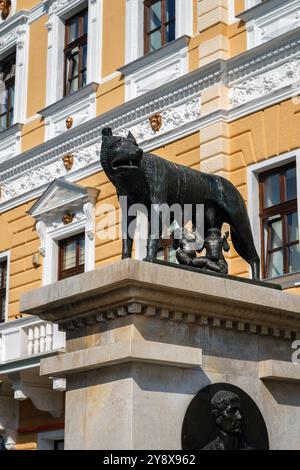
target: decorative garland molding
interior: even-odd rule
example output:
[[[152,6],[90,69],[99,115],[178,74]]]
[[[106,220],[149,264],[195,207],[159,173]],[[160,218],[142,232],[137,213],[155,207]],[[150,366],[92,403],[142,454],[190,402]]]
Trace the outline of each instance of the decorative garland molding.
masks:
[[[25,11],[21,11],[15,15],[4,22],[0,24],[0,57],[4,54],[16,44],[19,48],[24,46],[24,36],[27,32],[27,28],[26,26],[29,22],[29,13]]]
[[[234,86],[231,91],[231,104],[235,107],[243,104],[260,97],[263,97],[284,87],[299,83],[300,79],[300,55],[291,59],[279,67],[273,70],[253,76],[248,79],[241,82]]]
[[[82,125],[68,131],[68,137],[65,133],[26,153],[13,158],[14,163],[13,168],[10,162],[4,162],[0,174],[2,189],[2,202],[17,198],[37,188],[41,188],[50,183],[53,179],[68,174],[61,159],[63,155],[71,152],[76,159],[70,175],[92,164],[98,163],[100,159],[101,131],[103,127],[110,126],[120,133],[125,132],[131,129],[139,135],[139,141],[143,146],[147,139],[155,139],[160,133],[160,137],[197,120],[201,116],[200,107],[200,95],[202,90],[218,82],[222,74],[222,65],[218,63],[184,77],[161,88],[117,108]],[[163,111],[164,120],[165,124],[159,133],[155,133],[152,129],[148,119],[158,109]],[[1,210],[5,209],[2,204]]]

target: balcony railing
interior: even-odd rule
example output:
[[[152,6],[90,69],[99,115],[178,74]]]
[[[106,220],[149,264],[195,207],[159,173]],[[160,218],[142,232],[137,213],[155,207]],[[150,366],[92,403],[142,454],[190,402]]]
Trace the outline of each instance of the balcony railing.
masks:
[[[58,330],[58,326],[49,322],[44,322],[36,317],[26,317],[21,319],[0,324],[0,364],[23,359],[37,357],[49,354],[65,347],[65,333]]]

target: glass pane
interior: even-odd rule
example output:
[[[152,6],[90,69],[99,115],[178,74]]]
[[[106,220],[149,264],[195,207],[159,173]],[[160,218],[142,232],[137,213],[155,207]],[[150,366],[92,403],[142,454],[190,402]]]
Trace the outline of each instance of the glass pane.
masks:
[[[269,250],[272,250],[278,248],[282,246],[282,219],[278,219],[272,220],[269,219],[266,223],[265,228],[267,232],[268,241],[268,245],[267,246]]]
[[[265,179],[264,188],[264,207],[267,208],[275,205],[280,203],[280,183],[279,174],[275,174],[270,176]]]
[[[69,44],[77,39],[79,35],[79,24],[78,17],[74,17],[74,18],[68,21],[68,26],[67,24],[68,30],[68,44]]]
[[[82,48],[82,69],[83,71],[86,67],[87,63],[87,45],[84,45]]]
[[[87,83],[87,72],[85,71],[83,72],[82,73],[82,87],[84,87]]]
[[[72,93],[78,90],[79,88],[79,82],[78,77],[74,78],[70,83],[70,93]]]
[[[149,8],[150,18],[150,31],[155,30],[153,29],[160,28],[161,26],[161,22],[162,18],[161,16],[162,12],[162,8],[161,1],[158,1]]]
[[[8,90],[4,90],[4,91],[1,97],[0,108],[0,114],[6,113],[7,111],[8,94]]]
[[[79,265],[84,265],[85,261],[85,242],[84,238],[83,238],[79,240]]]
[[[8,92],[10,96],[10,103],[11,109],[14,105],[14,97],[15,91],[14,86],[13,86],[9,88]]]
[[[83,24],[83,34],[87,34],[88,32],[88,12],[87,9],[84,13]]]
[[[166,27],[166,43],[168,43],[174,40],[175,40],[175,20],[168,25]]]
[[[14,77],[15,73],[15,61],[12,61],[6,64],[5,65],[3,69],[3,80],[6,81],[13,77]]]
[[[6,115],[4,115],[0,117],[0,131],[5,130],[7,126],[6,123]]]
[[[76,48],[72,50],[72,55],[70,55],[68,63],[68,79],[72,79],[74,77],[78,75],[79,65],[79,50],[80,49]]]
[[[298,243],[297,245],[296,245],[289,247],[289,271],[290,273],[300,271],[300,247]]]
[[[7,263],[5,263],[3,270],[3,282],[2,286],[5,287],[6,287],[7,279]]]
[[[76,265],[76,239],[65,244],[63,256],[63,270],[69,269],[75,267]]]
[[[299,240],[299,234],[298,217],[298,213],[296,212],[287,215],[288,236],[288,241],[290,242]]]
[[[296,168],[292,168],[286,171],[286,199],[289,200],[296,199],[297,197],[297,183],[296,172]]]
[[[159,30],[150,35],[150,51],[153,51],[158,49],[161,48],[162,44],[162,42],[161,31]]]
[[[267,277],[274,277],[278,276],[283,275],[283,254],[282,250],[269,254],[269,266],[268,270]]]
[[[0,299],[0,322],[4,322],[5,320],[6,301],[6,295],[3,295]]]
[[[8,125],[11,126],[13,125],[14,117],[14,112],[13,108],[12,108],[9,113],[9,120]]]
[[[175,0],[167,0],[166,3],[166,22],[168,22],[173,19],[175,18]]]

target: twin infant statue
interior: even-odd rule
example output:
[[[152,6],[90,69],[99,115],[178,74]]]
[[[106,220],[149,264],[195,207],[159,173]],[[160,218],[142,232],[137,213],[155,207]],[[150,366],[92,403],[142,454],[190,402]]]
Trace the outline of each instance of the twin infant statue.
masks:
[[[226,253],[231,249],[228,242],[229,232],[226,232],[222,237],[220,229],[214,228],[208,229],[207,236],[196,251],[195,244],[198,238],[196,230],[193,228],[189,231],[184,228],[181,231],[181,235],[178,240],[174,238],[173,247],[176,251],[176,256],[177,260],[180,264],[196,268],[207,271],[211,271],[224,274],[228,274],[228,266],[223,254],[223,249]],[[197,257],[197,253],[201,253],[205,249],[206,251],[206,256]]]

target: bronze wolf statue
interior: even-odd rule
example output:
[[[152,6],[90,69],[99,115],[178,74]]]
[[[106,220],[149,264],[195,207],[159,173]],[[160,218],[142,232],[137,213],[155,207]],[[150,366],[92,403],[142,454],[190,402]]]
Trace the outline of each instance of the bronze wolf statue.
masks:
[[[102,134],[101,165],[109,179],[116,188],[118,197],[127,195],[128,207],[134,204],[143,204],[151,215],[152,206],[179,204],[182,208],[186,203],[194,206],[204,204],[204,234],[206,238],[208,229],[213,228],[222,229],[223,223],[228,223],[231,228],[231,236],[234,247],[239,255],[251,266],[254,279],[260,279],[260,260],[255,247],[246,206],[241,194],[228,180],[219,176],[208,174],[180,165],[170,162],[153,154],[146,154],[138,145],[133,135],[129,133],[127,138],[112,135],[111,128],[104,128]],[[159,237],[155,236],[149,215],[149,234],[147,244],[147,261],[152,261],[156,259],[159,246]],[[127,231],[123,235],[122,258],[131,258],[133,240],[128,231],[129,224],[133,224],[136,216],[127,216]],[[160,225],[159,230],[161,236],[162,226]]]

